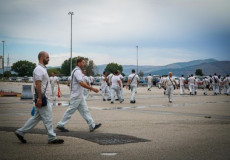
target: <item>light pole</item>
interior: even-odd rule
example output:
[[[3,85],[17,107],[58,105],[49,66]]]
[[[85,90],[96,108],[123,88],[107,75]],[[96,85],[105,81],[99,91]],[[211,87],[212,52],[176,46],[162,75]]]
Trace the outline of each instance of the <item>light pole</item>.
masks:
[[[3,42],[3,57],[2,61],[3,69],[3,78],[4,76],[4,45],[5,41],[3,39],[2,44]]]
[[[138,74],[138,46],[136,46],[137,50],[137,76]]]
[[[68,15],[71,15],[71,39],[70,52],[70,75],[72,72],[72,17],[74,14],[74,12],[69,12]]]

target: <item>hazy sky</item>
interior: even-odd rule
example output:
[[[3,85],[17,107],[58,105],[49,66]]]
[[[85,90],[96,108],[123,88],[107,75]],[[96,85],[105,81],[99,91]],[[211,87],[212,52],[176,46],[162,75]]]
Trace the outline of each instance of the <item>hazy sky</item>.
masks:
[[[60,66],[62,62],[70,57],[70,18],[69,11],[73,11],[73,57],[78,55],[90,58],[98,65],[113,62],[121,64],[136,64],[137,44],[139,47],[139,65],[164,65],[175,62],[188,61],[198,59],[214,58],[218,60],[230,60],[230,0],[0,0],[0,41],[5,40],[5,53],[10,55],[11,64],[19,60],[28,60],[33,62],[37,62],[37,56],[38,52],[43,50],[50,53],[50,62],[49,66]],[[2,55],[2,44],[0,47],[0,55]]]

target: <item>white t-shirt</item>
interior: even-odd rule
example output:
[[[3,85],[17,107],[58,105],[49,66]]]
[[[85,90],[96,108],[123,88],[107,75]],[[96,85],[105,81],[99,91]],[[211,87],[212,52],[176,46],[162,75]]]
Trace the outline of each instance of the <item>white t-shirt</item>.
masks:
[[[120,88],[118,81],[122,82],[121,81],[119,76],[117,76],[113,75],[112,80],[111,78],[112,84],[112,86],[119,86]]]
[[[54,76],[55,77],[52,76],[50,77],[51,87],[56,87],[57,86],[57,82],[59,82],[59,81],[58,77]]]
[[[152,76],[147,76],[147,79],[148,83],[151,83],[153,78]]]
[[[120,74],[118,75],[121,81],[120,80],[122,86],[122,80],[125,78]]]
[[[83,96],[83,89],[84,89],[80,84],[82,81],[83,83],[83,76],[84,76],[81,69],[78,67],[77,67],[72,71],[71,75],[70,88],[71,91],[70,98],[82,98]],[[71,83],[72,81],[72,85]],[[72,91],[71,89],[72,87]]]
[[[131,74],[128,76],[128,80],[130,80],[131,83],[130,85],[134,85],[134,86],[137,86],[137,83],[139,81],[139,76],[137,74]],[[135,77],[134,76],[135,76]],[[133,78],[134,77],[134,78]],[[132,80],[133,79],[133,80]],[[132,82],[131,81],[132,81]]]
[[[188,80],[189,84],[195,84],[195,78],[193,77],[189,77]]]
[[[213,76],[212,79],[212,84],[214,84],[218,83],[218,79],[219,80],[217,76]]]
[[[33,91],[36,86],[35,83],[37,81],[41,81],[41,91],[43,95],[44,91],[47,98],[49,96],[50,88],[50,81],[47,71],[46,67],[39,63],[35,69],[34,68],[33,75]],[[46,93],[45,91],[46,88]],[[46,86],[47,84],[47,88]],[[35,91],[34,92],[35,94]]]
[[[180,80],[180,85],[183,86],[184,84],[185,79],[186,78],[182,77],[178,80]]]
[[[198,79],[195,79],[195,85],[198,86]]]
[[[105,75],[101,76],[101,86],[107,86],[107,83],[104,76]]]
[[[165,82],[166,82],[167,87],[168,86],[172,86],[174,81],[176,80],[172,77],[171,78],[167,77]]]
[[[87,76],[83,74],[83,81],[88,84],[90,81],[88,76],[87,78]]]
[[[208,78],[204,78],[203,81],[203,86],[204,84],[206,88],[206,84],[207,86],[210,82]]]
[[[111,78],[114,76],[111,72],[107,77],[109,83],[111,83]]]

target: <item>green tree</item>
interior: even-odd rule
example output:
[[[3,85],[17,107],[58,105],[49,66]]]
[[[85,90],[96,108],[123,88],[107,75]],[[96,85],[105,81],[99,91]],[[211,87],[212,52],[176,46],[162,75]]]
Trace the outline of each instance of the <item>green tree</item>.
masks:
[[[195,74],[196,75],[203,76],[203,74],[202,69],[196,69]]]
[[[5,71],[4,73],[4,77],[10,78],[9,77],[11,76],[11,72],[9,71]]]
[[[144,76],[144,73],[140,70],[138,74],[141,78],[142,77]]]
[[[120,70],[121,74],[123,70],[123,69],[122,65],[120,65],[116,63],[110,63],[106,66],[105,70],[108,74],[113,73],[117,70]]]
[[[33,70],[35,69],[36,65],[37,64],[24,60],[19,61],[14,63],[13,64],[11,68],[11,70],[18,73],[18,76],[32,76],[33,74]]]
[[[95,75],[95,69],[96,67],[93,61],[94,60],[89,60],[88,58],[84,57],[81,58],[84,58],[86,65],[85,67],[87,76],[92,75],[92,76]],[[69,76],[70,74],[70,57],[69,59],[64,61],[62,64],[61,69],[61,73],[65,75],[65,76]],[[77,57],[72,58],[72,68],[74,69],[76,66],[76,60],[81,57],[79,56]]]
[[[50,76],[52,72],[56,72],[54,73],[59,74],[61,73],[61,69],[59,68],[50,68],[48,69],[47,70],[47,71]]]

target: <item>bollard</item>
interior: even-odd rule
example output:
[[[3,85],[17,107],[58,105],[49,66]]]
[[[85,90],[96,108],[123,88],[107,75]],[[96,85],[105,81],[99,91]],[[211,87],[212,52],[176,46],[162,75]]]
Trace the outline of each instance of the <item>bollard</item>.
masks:
[[[31,89],[31,85],[23,85],[22,90],[21,99],[33,99],[33,95]]]

